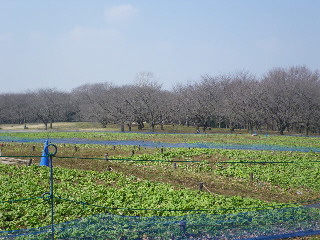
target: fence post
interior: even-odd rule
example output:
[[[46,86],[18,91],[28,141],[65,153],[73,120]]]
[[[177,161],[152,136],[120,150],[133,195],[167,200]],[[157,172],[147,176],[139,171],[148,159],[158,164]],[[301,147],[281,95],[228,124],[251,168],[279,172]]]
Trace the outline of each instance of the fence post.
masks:
[[[51,239],[54,240],[55,231],[54,228],[54,203],[53,186],[53,165],[52,156],[53,155],[49,156],[50,176],[50,193],[51,209],[51,230],[52,232]]]
[[[185,236],[186,230],[186,221],[182,220],[184,221],[180,221],[179,224],[180,230]]]
[[[202,191],[203,189],[204,184],[205,183],[201,182],[197,185],[199,186],[199,191]]]
[[[46,146],[46,149],[47,157],[49,157],[50,178],[50,193],[49,198],[51,206],[51,239],[54,240],[55,236],[54,221],[54,190],[53,183],[54,185],[53,172],[53,155],[54,157],[57,152],[57,148],[56,145],[52,144],[50,144]],[[49,152],[49,148],[50,146],[54,147],[54,152],[52,153]]]
[[[27,162],[27,166],[31,166],[32,164],[33,159],[30,159],[28,163]]]
[[[108,161],[108,153],[106,153],[105,156],[105,160]]]
[[[254,176],[252,172],[250,172],[250,181],[252,182],[254,178]]]

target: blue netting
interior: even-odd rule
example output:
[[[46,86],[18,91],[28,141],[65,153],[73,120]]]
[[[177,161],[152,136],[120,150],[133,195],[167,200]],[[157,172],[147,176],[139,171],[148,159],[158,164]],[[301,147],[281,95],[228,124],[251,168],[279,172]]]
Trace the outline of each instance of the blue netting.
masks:
[[[262,150],[283,151],[311,152],[310,151],[316,152],[320,152],[320,148],[313,147],[291,146],[284,146],[264,144],[239,144],[217,143],[208,142],[198,143],[175,143],[153,142],[148,141],[128,140],[120,140],[116,141],[100,140],[80,139],[76,138],[50,138],[50,143],[71,144],[87,144],[110,145],[118,145],[139,146],[149,148],[161,147],[174,148],[199,148],[222,149],[250,150]],[[0,141],[7,142],[26,142],[43,143],[48,139],[41,138],[37,139],[27,138],[22,138],[6,137],[0,136]]]
[[[211,239],[276,239],[288,237],[302,236],[320,234],[320,203],[304,206],[276,209],[268,209],[257,211],[228,215],[218,215],[200,214],[175,217],[131,217],[106,214],[100,214],[72,221],[54,225],[55,232],[55,239],[133,239],[137,240],[166,239],[196,239],[200,240]],[[0,239],[50,239],[52,234],[50,225],[46,227],[13,231],[0,232]]]

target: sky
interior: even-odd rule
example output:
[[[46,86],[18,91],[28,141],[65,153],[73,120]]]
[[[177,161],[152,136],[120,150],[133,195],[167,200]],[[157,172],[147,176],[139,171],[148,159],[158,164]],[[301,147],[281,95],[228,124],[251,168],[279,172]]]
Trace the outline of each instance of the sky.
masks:
[[[85,84],[108,82],[118,85],[134,84],[138,72],[153,72],[155,81],[163,85],[163,89],[170,89],[176,85],[197,81],[205,74],[215,75],[232,73],[236,71],[248,71],[259,78],[274,67],[285,67],[304,65],[313,70],[320,70],[320,0],[156,0],[138,0],[134,1],[110,0],[0,0],[0,93],[14,93],[43,88],[55,88],[59,90],[68,91]]]

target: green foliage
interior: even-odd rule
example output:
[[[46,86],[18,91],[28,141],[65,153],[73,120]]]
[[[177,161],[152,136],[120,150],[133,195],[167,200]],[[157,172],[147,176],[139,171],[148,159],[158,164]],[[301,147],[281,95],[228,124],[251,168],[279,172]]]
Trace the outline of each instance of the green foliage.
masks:
[[[127,177],[119,173],[111,172],[100,172],[58,168],[54,168],[54,183],[55,196],[107,207],[101,208],[59,199],[55,199],[55,218],[57,223],[71,220],[90,215],[107,211],[113,214],[125,215],[154,216],[185,215],[183,214],[197,213],[192,211],[196,209],[214,209],[210,213],[234,213],[248,210],[239,208],[268,206],[273,204],[254,199],[238,197],[239,196],[228,197],[220,195],[212,195],[208,193],[195,191],[188,189],[183,189],[177,190],[168,184],[147,181],[138,179],[135,177]],[[1,201],[41,196],[49,190],[49,168],[35,166],[27,167],[19,167],[4,165],[0,165],[0,181],[2,184],[0,191]],[[50,224],[50,206],[47,201],[41,199],[37,199],[15,202],[0,202],[0,229],[3,230],[38,227]],[[170,209],[191,210],[186,212],[172,211],[148,211],[147,209]],[[127,209],[126,208],[130,208],[145,209],[140,211]],[[113,208],[123,208],[125,209],[111,209]]]
[[[163,154],[158,152],[153,154],[144,154],[131,157],[138,160],[149,159],[167,160],[170,161],[188,160],[190,161],[202,159],[201,163],[179,163],[178,167],[193,172],[211,172],[215,174],[231,178],[240,178],[249,180],[250,174],[254,175],[255,181],[268,182],[275,186],[280,186],[286,188],[294,188],[320,190],[320,166],[319,153],[309,152],[305,153],[293,152],[240,150],[208,149],[199,149],[201,148],[189,149],[182,148],[180,149],[171,149]],[[139,162],[140,165],[169,165],[173,163],[159,162]]]

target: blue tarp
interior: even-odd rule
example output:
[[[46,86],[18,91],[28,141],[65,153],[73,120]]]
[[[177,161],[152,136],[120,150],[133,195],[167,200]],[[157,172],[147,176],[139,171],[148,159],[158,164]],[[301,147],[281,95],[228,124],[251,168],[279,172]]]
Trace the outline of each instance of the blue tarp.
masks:
[[[50,138],[51,143],[59,144],[63,143],[68,144],[86,144],[109,145],[126,145],[139,146],[149,148],[161,147],[182,148],[200,148],[223,149],[227,149],[250,150],[261,150],[282,151],[286,151],[309,152],[311,151],[316,152],[320,152],[320,148],[311,147],[289,146],[284,146],[261,144],[253,144],[249,145],[239,144],[213,143],[206,142],[200,143],[171,143],[155,142],[147,141],[125,140],[121,141],[93,140],[88,139],[68,138]],[[0,135],[0,141],[13,142],[32,142],[41,143],[47,140],[45,139],[37,139],[21,138],[1,137]]]

